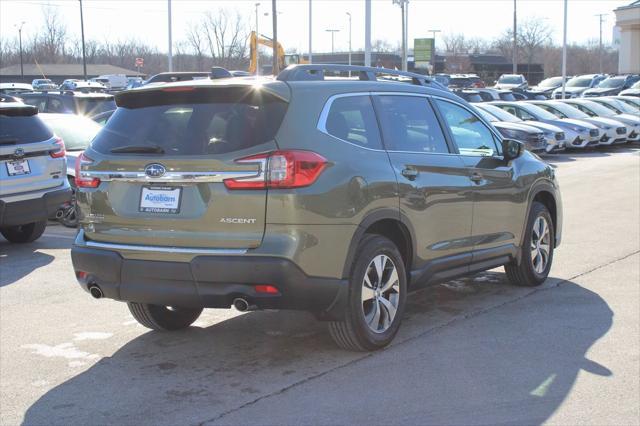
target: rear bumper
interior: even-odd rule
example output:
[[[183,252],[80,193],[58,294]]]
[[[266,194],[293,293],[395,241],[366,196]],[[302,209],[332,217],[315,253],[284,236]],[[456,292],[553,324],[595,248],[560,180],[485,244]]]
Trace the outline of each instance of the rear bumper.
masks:
[[[87,291],[89,286],[94,284],[100,287],[105,297],[117,300],[171,306],[217,308],[229,308],[235,298],[241,297],[261,309],[284,309],[305,310],[313,312],[321,319],[336,320],[343,315],[348,285],[346,280],[331,278],[310,277],[291,261],[285,258],[244,255],[203,255],[194,257],[191,261],[183,262],[128,259],[123,257],[116,251],[92,248],[77,244],[71,250],[73,266],[77,277],[79,270],[88,274],[78,280],[82,288]],[[256,293],[254,285],[273,285],[280,291],[276,294]]]
[[[53,216],[60,206],[71,199],[71,190],[68,186],[59,190],[48,192],[39,197],[20,201],[10,202],[0,200],[0,226],[9,226],[22,225],[34,222],[45,220]]]

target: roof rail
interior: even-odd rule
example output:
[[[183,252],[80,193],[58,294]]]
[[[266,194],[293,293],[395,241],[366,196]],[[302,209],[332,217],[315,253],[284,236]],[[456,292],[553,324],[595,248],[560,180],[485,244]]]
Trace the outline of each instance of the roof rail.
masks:
[[[393,77],[405,77],[411,79],[412,84],[423,86],[429,86],[444,89],[444,86],[428,76],[420,74],[383,68],[359,66],[334,64],[304,64],[302,65],[290,65],[277,76],[277,80],[284,81],[321,81],[325,79],[325,72],[339,72],[355,74],[361,81],[379,81],[378,75],[387,75]]]

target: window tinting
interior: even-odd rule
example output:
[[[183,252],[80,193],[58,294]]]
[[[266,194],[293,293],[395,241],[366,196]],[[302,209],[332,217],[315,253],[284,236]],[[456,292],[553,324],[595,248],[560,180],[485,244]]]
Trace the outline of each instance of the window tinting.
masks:
[[[332,104],[326,122],[326,131],[331,135],[342,140],[361,146],[373,149],[382,149],[378,127],[371,101],[369,96],[350,96],[335,99]]]
[[[106,125],[93,141],[92,148],[103,153],[109,153],[115,149],[129,146],[159,148],[167,155],[212,155],[233,152],[252,147],[273,140],[286,112],[287,103],[267,93],[244,88],[215,89],[195,90],[191,92],[178,92],[174,94],[158,91],[145,94],[127,94],[122,100],[122,106],[111,116]]]
[[[0,145],[9,145],[31,143],[46,141],[54,136],[49,129],[40,119],[37,115],[23,116],[11,116],[0,114]]]
[[[471,113],[467,110],[450,102],[438,100],[436,100],[439,109],[451,131],[455,142],[459,150],[461,155],[480,156],[492,156],[498,152],[495,143],[492,132],[486,127],[479,118]]]
[[[433,110],[427,99],[422,97],[404,96],[379,96],[379,112],[385,143],[388,150],[428,153],[450,153],[444,135]]]

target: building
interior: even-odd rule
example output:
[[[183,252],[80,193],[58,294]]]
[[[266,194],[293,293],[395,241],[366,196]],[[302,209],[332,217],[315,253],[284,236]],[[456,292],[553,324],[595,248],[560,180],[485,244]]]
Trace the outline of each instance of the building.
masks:
[[[21,73],[20,64],[16,64],[0,69],[0,82],[18,82],[31,83],[32,80],[40,78],[48,78],[59,84],[66,79],[83,79],[83,64],[23,64],[24,78],[21,78]],[[108,64],[87,64],[87,78],[93,78],[101,75],[114,74],[124,74],[131,77],[141,75],[135,71]]]
[[[637,0],[626,6],[620,7],[614,10],[616,17],[616,25],[619,30],[619,60],[618,73],[629,73],[640,74],[640,0]]]

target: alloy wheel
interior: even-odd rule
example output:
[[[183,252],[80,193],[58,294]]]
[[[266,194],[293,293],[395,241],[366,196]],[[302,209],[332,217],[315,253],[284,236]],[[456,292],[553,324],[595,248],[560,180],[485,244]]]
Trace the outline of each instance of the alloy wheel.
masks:
[[[376,256],[370,263],[367,268],[362,285],[362,308],[364,315],[365,321],[371,331],[378,333],[382,333],[389,329],[396,315],[400,298],[400,286],[397,268],[391,258],[382,254]]]
[[[543,273],[548,265],[551,247],[550,244],[550,239],[551,235],[548,222],[543,216],[538,216],[534,222],[531,237],[531,258],[534,271],[539,274]]]

